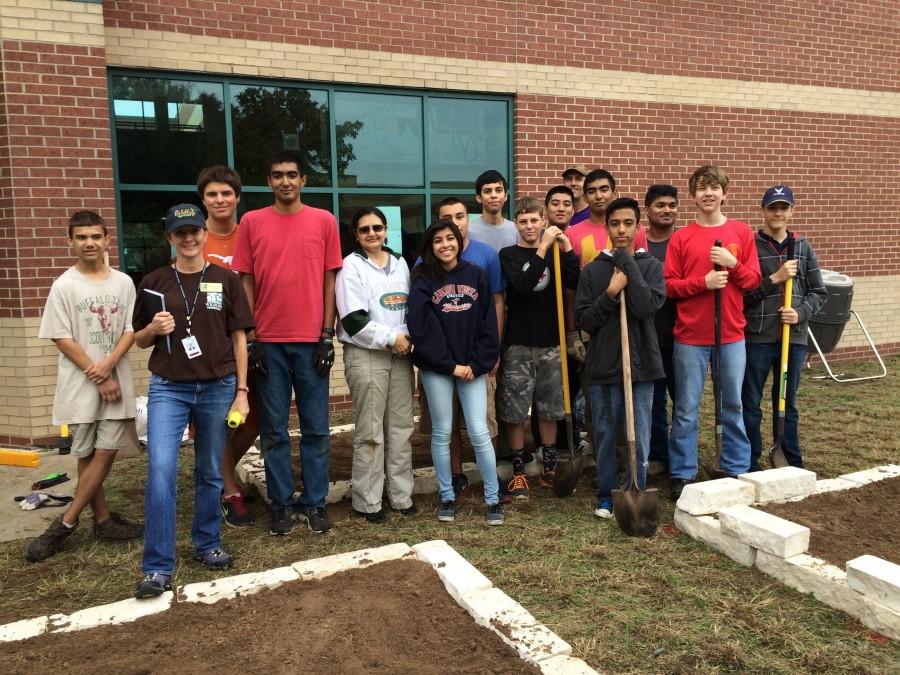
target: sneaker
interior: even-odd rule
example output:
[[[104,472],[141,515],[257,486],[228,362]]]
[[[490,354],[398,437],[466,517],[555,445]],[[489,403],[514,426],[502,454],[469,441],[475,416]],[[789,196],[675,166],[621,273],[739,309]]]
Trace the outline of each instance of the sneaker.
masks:
[[[594,515],[599,518],[608,519],[612,518],[613,514],[613,506],[611,500],[602,500],[597,506],[594,511]]]
[[[497,504],[489,505],[486,510],[486,520],[487,524],[492,526],[501,525],[504,523],[504,516],[502,507],[499,503]]]
[[[510,496],[516,499],[521,500],[527,499],[529,495],[529,485],[525,474],[518,473],[513,475],[511,481],[509,482],[508,489]]]
[[[455,509],[454,502],[450,501],[445,501],[440,504],[437,511],[437,517],[440,522],[453,522],[455,519]]]
[[[246,527],[254,524],[254,520],[247,510],[243,493],[239,493],[222,499],[221,506],[224,524],[234,527]]]
[[[232,566],[233,560],[232,556],[223,549],[219,547],[195,554],[195,560],[202,563],[209,569],[215,570],[228,568]]]
[[[383,508],[376,512],[363,512],[352,508],[354,514],[365,519],[369,524],[382,524],[386,522],[386,515]]]
[[[410,517],[414,516],[418,514],[418,510],[414,502],[411,506],[404,509],[397,510],[402,516],[406,517]]]
[[[456,501],[458,501],[470,494],[471,488],[467,476],[464,474],[452,474],[452,483]]]
[[[672,478],[670,484],[670,497],[673,502],[677,502],[680,497],[685,486],[693,482],[691,480],[679,478]]]
[[[316,534],[321,534],[326,532],[331,529],[332,525],[328,518],[324,507],[312,507],[298,514],[299,520],[306,522],[309,529]]]
[[[293,525],[292,516],[292,511],[290,507],[273,510],[271,516],[270,534],[276,536],[282,536],[290,533]]]
[[[94,523],[93,530],[96,539],[111,541],[122,541],[142,538],[144,533],[144,527],[142,523],[135,522],[116,512],[111,512],[110,517],[101,523]]]
[[[63,522],[63,516],[61,515],[52,521],[47,530],[41,535],[29,542],[25,550],[25,557],[28,562],[34,563],[39,562],[56,554],[63,546],[65,542],[74,532],[77,528],[77,521],[74,527],[69,528]]]
[[[136,588],[135,595],[136,599],[142,599],[156,597],[162,595],[164,592],[172,590],[171,581],[171,577],[160,573],[154,573],[145,575]]]

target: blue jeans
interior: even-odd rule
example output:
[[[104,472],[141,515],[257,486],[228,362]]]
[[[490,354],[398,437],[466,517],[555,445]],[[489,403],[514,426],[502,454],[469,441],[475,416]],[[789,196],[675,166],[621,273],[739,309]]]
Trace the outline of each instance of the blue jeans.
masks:
[[[762,416],[761,403],[764,387],[768,374],[772,372],[771,396],[773,416],[773,443],[777,436],[777,414],[779,398],[781,343],[747,343],[746,348],[747,361],[742,391],[743,418],[751,449],[751,468],[760,469],[759,460],[763,451],[761,427]],[[782,444],[786,459],[792,466],[803,467],[803,462],[798,433],[799,414],[796,399],[807,346],[800,344],[789,344],[784,430]]]
[[[236,392],[236,378],[233,374],[217,380],[189,382],[174,382],[152,374],[150,380],[148,398],[148,464],[145,491],[145,529],[142,567],[144,574],[159,573],[171,576],[174,571],[175,556],[176,492],[179,451],[184,430],[190,419],[194,422],[195,465],[194,470],[195,494],[194,516],[191,535],[195,552],[199,554],[220,547],[222,477],[220,465],[227,434],[226,417]]]
[[[698,466],[697,439],[700,402],[706,379],[707,366],[712,359],[714,347],[688,345],[676,342],[673,357],[674,372],[678,387],[669,446],[670,477],[689,480],[696,478]],[[722,418],[723,434],[721,468],[727,475],[737,475],[748,471],[750,464],[750,446],[744,426],[741,402],[741,389],[745,370],[746,354],[744,340],[721,345],[721,363]],[[719,373],[713,372],[713,378],[717,377]]]
[[[651,427],[649,459],[669,466],[669,424],[668,401],[670,397],[673,402],[676,398],[676,385],[673,367],[673,351],[661,350],[662,360],[665,374],[665,378],[655,381],[654,386],[652,420]]]
[[[588,386],[595,440],[595,451],[598,502],[612,499],[611,493],[618,485],[618,471],[616,455],[616,442],[618,430],[623,423],[625,414],[624,389],[622,384],[593,384]],[[641,489],[645,488],[649,445],[654,386],[654,381],[632,383],[632,394],[636,445],[637,471],[638,484]],[[630,474],[626,474],[626,484],[630,484]]]
[[[458,396],[465,420],[469,441],[474,450],[477,464],[482,477],[486,504],[491,505],[498,503],[498,483],[496,467],[496,459],[487,424],[487,393],[485,375],[469,381],[429,371],[420,370],[420,376],[427,398],[432,421],[432,457],[442,501],[453,501],[455,497],[453,489],[449,447],[452,423],[453,400],[454,386]]]
[[[301,431],[300,454],[303,491],[297,508],[305,511],[311,508],[324,506],[329,486],[328,469],[330,454],[329,421],[328,413],[329,377],[319,377],[311,363],[316,345],[312,343],[257,343],[257,348],[262,347],[266,355],[268,374],[264,376],[256,374],[257,398],[260,408],[260,437],[264,460],[268,496],[273,510],[292,507],[294,487],[291,459],[291,445],[288,428],[292,389],[295,396]]]

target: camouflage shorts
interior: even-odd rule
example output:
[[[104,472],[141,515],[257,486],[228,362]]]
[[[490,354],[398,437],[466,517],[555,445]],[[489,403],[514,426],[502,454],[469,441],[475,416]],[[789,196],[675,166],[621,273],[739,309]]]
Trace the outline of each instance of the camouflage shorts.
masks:
[[[512,423],[522,423],[527,420],[529,407],[534,398],[539,419],[555,421],[565,418],[559,347],[530,347],[518,345],[509,345],[503,353],[498,396],[498,410],[501,420]]]

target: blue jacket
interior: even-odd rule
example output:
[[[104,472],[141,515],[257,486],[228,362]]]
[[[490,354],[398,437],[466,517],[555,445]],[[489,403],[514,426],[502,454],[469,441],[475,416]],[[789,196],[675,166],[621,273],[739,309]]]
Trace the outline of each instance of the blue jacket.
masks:
[[[439,279],[433,280],[414,272],[407,310],[407,325],[414,348],[412,356],[413,364],[423,370],[452,375],[455,365],[469,365],[476,377],[491,371],[500,356],[498,329],[493,297],[486,274],[473,263],[462,262]]]

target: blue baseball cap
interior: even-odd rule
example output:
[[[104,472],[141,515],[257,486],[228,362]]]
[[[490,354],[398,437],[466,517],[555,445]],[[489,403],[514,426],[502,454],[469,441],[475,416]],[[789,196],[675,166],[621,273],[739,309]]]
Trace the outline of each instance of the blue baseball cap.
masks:
[[[185,226],[206,229],[207,227],[205,218],[200,208],[192,204],[182,203],[174,206],[169,209],[166,214],[164,229],[165,233],[167,234]]]
[[[788,186],[779,184],[768,189],[765,193],[762,200],[762,207],[765,208],[775,203],[782,202],[786,203],[793,207],[794,203],[794,198],[791,190]]]

